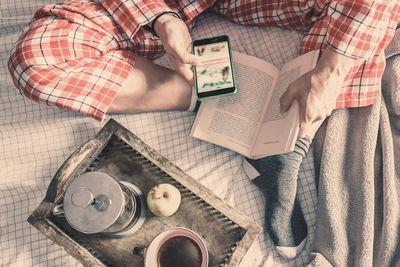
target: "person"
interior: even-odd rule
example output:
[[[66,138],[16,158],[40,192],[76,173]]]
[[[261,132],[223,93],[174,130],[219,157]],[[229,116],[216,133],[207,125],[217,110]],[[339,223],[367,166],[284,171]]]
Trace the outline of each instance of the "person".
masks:
[[[396,0],[273,0],[269,1],[213,0],[154,1],[150,0],[71,0],[63,3],[45,6],[36,12],[29,26],[17,42],[8,62],[8,66],[14,82],[23,95],[35,101],[73,110],[100,120],[104,119],[108,113],[128,113],[132,112],[193,109],[194,99],[192,95],[193,73],[190,66],[199,63],[199,59],[190,53],[191,39],[189,29],[196,17],[206,10],[211,9],[237,23],[251,25],[269,25],[305,31],[300,48],[300,54],[316,49],[321,51],[321,56],[315,68],[302,76],[290,85],[280,99],[281,110],[286,111],[295,100],[299,103],[300,129],[294,152],[255,160],[247,160],[246,170],[257,172],[255,182],[266,195],[266,227],[278,251],[283,257],[294,258],[304,246],[307,234],[307,227],[300,207],[296,198],[297,175],[300,164],[318,128],[334,109],[363,107],[372,104],[376,101],[385,64],[383,51],[393,37],[400,14],[400,3]],[[173,70],[155,64],[150,60],[167,52]]]

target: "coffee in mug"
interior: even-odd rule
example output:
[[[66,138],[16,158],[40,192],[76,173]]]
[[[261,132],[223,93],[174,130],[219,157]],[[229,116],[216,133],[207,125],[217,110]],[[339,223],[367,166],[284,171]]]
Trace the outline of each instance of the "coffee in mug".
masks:
[[[144,257],[144,267],[208,267],[208,251],[206,246],[201,237],[191,230],[183,227],[173,227],[161,233],[154,238],[147,247],[136,247],[132,250],[134,254]]]
[[[176,236],[167,240],[160,248],[158,255],[158,263],[160,267],[201,267],[202,261],[202,257],[201,250],[197,243],[190,238],[185,236]]]

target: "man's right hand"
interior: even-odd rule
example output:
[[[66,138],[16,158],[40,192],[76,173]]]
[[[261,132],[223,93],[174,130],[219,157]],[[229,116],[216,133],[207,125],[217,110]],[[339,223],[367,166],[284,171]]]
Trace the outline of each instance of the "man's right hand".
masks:
[[[200,59],[196,56],[191,53],[192,39],[190,35],[187,27],[183,21],[173,15],[169,14],[162,15],[155,23],[154,29],[158,36],[159,36],[173,68],[179,73],[188,81],[190,85],[193,85],[193,76],[192,65],[200,64]]]

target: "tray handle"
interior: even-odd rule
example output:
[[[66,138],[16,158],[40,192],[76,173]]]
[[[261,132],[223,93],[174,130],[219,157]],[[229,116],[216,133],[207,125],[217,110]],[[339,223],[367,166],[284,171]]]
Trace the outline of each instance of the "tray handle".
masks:
[[[44,200],[46,201],[55,203],[56,198],[61,195],[61,194],[65,189],[66,184],[79,167],[81,165],[86,161],[94,158],[99,150],[104,144],[97,139],[93,138],[88,141],[76,149],[67,159],[57,171],[50,183]]]

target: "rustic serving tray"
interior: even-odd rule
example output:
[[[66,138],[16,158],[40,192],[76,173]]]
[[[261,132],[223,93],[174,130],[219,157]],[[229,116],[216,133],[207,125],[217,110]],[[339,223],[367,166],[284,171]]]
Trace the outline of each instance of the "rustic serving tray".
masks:
[[[45,198],[29,217],[27,221],[61,246],[70,254],[85,265],[95,266],[143,266],[143,258],[132,253],[133,247],[146,247],[155,236],[171,227],[185,227],[191,229],[200,235],[206,243],[209,253],[209,266],[238,266],[245,253],[261,231],[260,226],[228,205],[213,193],[147,145],[127,129],[111,118],[96,136],[77,149],[63,164],[50,182]],[[64,218],[53,216],[51,212],[54,206],[62,202],[66,186],[72,179],[88,171],[101,171],[107,173],[118,180],[131,182],[137,186],[146,194],[155,185],[159,183],[170,183],[174,185],[180,190],[182,197],[181,206],[175,214],[169,217],[157,217],[149,211],[146,215],[146,220],[138,231],[129,236],[121,238],[112,238],[103,234],[83,234],[70,227]]]

